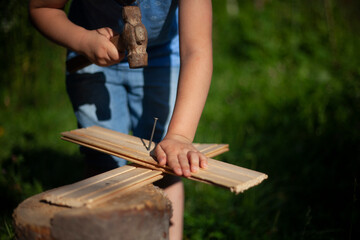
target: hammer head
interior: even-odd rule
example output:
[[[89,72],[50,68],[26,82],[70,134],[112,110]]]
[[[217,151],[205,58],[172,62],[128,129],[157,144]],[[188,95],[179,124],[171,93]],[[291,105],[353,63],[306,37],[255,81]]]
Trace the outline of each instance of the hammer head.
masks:
[[[139,7],[135,6],[126,6],[136,1],[133,0],[117,0],[124,5],[122,14],[124,22],[125,23],[123,33],[120,35],[116,35],[110,39],[112,43],[116,46],[119,51],[124,52],[125,48],[129,54],[127,56],[130,68],[137,68],[144,67],[148,65],[148,55],[146,51],[148,40],[147,32],[145,27],[141,21],[141,13]],[[81,69],[91,64],[90,60],[84,56],[79,55],[71,59],[66,61],[67,71],[71,73]]]
[[[123,41],[128,52],[128,55],[127,55],[130,68],[137,68],[144,67],[148,65],[148,55],[146,51],[148,40],[147,32],[145,27],[141,21],[141,13],[139,7],[135,6],[123,6],[122,16],[125,23],[124,28],[122,35]]]

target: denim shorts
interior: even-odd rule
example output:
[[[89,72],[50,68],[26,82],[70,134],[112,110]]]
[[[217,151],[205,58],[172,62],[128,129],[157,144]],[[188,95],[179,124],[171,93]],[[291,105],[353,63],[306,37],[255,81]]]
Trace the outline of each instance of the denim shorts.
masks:
[[[83,69],[71,74],[67,74],[66,81],[66,87],[80,128],[96,125],[127,134],[132,134],[141,138],[149,139],[151,134],[154,121],[154,116],[158,118],[153,141],[158,142],[164,137],[171,117],[175,102],[179,72],[179,67],[148,67],[137,69],[130,69],[126,66],[120,64],[108,67],[101,67],[93,64]],[[106,170],[125,165],[126,160],[111,156],[86,148],[81,148],[88,163]]]

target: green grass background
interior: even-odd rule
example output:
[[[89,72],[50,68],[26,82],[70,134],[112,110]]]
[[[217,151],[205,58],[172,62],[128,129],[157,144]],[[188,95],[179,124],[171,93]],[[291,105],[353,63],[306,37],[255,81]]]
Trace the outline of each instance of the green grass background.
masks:
[[[239,195],[235,195],[223,189],[186,180],[185,239],[357,239],[360,225],[359,205],[360,141],[360,2],[356,0],[291,0],[287,1],[265,0],[240,1],[234,0],[213,0],[213,25],[214,71],[212,85],[196,137],[196,142],[229,143],[231,150],[217,159],[267,173],[270,178],[260,185]],[[60,140],[60,132],[76,128],[76,122],[65,90],[64,77],[65,50],[51,43],[40,35],[29,23],[26,4],[19,0],[0,2],[0,192],[1,196],[0,213],[0,239],[12,239],[14,235],[11,216],[13,209],[23,200],[39,192],[76,181],[83,177],[83,165],[77,146]]]

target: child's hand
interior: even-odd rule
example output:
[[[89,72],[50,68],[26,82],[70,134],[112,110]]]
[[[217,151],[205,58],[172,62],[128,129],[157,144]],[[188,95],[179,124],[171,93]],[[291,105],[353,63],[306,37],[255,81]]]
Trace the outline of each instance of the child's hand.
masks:
[[[167,135],[156,147],[154,151],[156,157],[158,161],[161,166],[165,166],[167,164],[179,176],[183,175],[186,177],[190,177],[192,172],[196,173],[199,169],[199,167],[203,168],[207,168],[207,157],[198,151],[187,138],[179,135]]]
[[[88,31],[82,36],[79,48],[79,52],[89,58],[90,61],[98,65],[103,66],[108,66],[120,62],[125,56],[124,52],[119,52],[115,45],[109,39],[115,35],[113,30],[109,28],[101,28],[96,30]]]

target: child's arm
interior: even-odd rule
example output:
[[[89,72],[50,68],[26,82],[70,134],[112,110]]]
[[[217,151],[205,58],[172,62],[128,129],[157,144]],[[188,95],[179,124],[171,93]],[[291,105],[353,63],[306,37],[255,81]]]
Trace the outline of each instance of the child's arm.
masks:
[[[125,56],[119,53],[115,46],[109,40],[115,33],[109,28],[103,28],[90,31],[72,23],[67,17],[67,16],[63,9],[68,0],[30,0],[29,7],[29,13],[33,24],[37,27],[40,32],[53,41],[80,54],[84,55],[89,58],[89,60],[98,65],[105,66],[111,65],[120,61]]]
[[[177,98],[174,111],[167,134],[164,139],[157,146],[155,150],[155,154],[160,164],[163,165],[168,164],[174,171],[178,175],[190,176],[190,172],[196,172],[199,167],[205,168],[207,164],[206,157],[197,151],[192,144],[200,117],[205,103],[210,85],[212,73],[212,11],[211,0],[179,0],[179,20],[180,48],[181,66]]]

